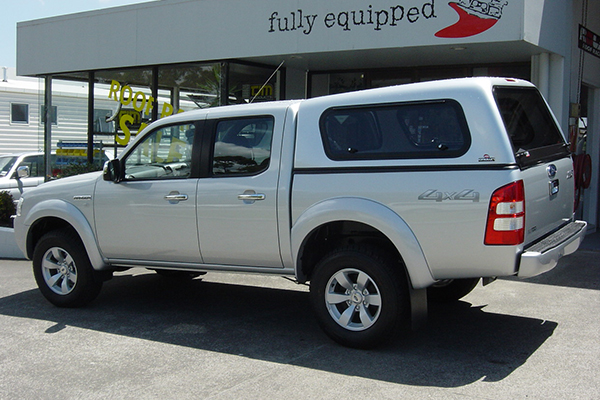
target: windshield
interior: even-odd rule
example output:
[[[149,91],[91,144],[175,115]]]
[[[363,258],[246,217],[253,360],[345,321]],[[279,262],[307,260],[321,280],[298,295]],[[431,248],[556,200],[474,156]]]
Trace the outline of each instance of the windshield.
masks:
[[[14,156],[3,156],[1,157],[0,158],[0,177],[2,177],[6,176],[9,171],[16,161],[18,157]]]

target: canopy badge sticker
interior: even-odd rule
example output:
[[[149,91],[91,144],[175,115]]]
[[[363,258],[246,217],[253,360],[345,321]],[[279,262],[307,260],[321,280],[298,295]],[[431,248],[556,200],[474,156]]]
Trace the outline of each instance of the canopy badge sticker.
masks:
[[[496,24],[501,17],[504,6],[508,4],[507,0],[459,0],[449,2],[448,5],[458,13],[459,19],[457,22],[435,33],[435,37],[446,38],[462,38],[476,35],[486,31]]]

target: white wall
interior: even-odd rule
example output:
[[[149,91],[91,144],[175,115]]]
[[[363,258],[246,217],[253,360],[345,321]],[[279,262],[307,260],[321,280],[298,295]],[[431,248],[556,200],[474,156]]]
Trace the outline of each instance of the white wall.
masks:
[[[375,0],[368,2],[357,0],[284,0],[276,1],[216,0],[191,1],[187,0],[152,1],[129,6],[17,23],[17,63],[19,74],[27,75],[156,64],[227,59],[238,59],[301,54],[323,57],[342,51],[354,54],[359,50],[407,48],[441,46],[446,50],[453,44],[511,43],[526,39],[523,29],[537,30],[524,23],[524,0],[510,0],[504,8],[501,17],[493,28],[480,34],[459,38],[436,37],[435,33],[455,23],[458,19],[458,13],[450,7],[447,1],[435,0],[414,0],[400,3],[393,0]],[[556,13],[552,7],[544,8],[545,1],[535,0],[542,3],[543,17],[540,21],[556,22]],[[482,50],[492,56],[498,56],[484,46]],[[527,35],[538,41],[541,36]],[[540,13],[539,9],[531,9],[533,14]]]
[[[4,154],[29,151],[38,151],[43,145],[43,126],[39,124],[40,102],[41,101],[38,89],[40,88],[40,80],[36,78],[16,78],[14,68],[9,68],[7,72],[7,82],[0,81],[0,154]],[[29,104],[29,124],[17,123],[11,123],[11,103]],[[40,132],[42,132],[42,140],[40,144]]]
[[[43,96],[44,86],[43,80],[35,78],[19,77],[14,75],[15,69],[10,67],[7,82],[0,81],[0,154],[4,154],[31,151],[43,151],[44,145],[44,127],[41,121],[41,110],[44,100]],[[80,83],[53,81],[52,105],[57,107],[57,124],[52,126],[52,140],[53,146],[59,140],[86,142],[88,126],[87,121],[88,116],[87,83]],[[29,124],[10,123],[10,103],[20,103],[29,105]],[[106,98],[101,98],[95,100],[95,109],[116,110],[116,103]],[[112,142],[111,136],[102,139],[107,142]]]

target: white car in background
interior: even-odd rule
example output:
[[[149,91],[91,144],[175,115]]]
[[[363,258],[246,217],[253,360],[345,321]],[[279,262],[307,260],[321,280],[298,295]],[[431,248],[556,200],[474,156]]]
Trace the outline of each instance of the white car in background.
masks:
[[[44,182],[44,155],[40,152],[28,152],[26,153],[21,153],[4,155],[0,156],[0,191],[8,191],[12,196],[16,203],[23,192],[30,188],[35,187]],[[19,178],[18,169],[21,168],[21,176]],[[28,169],[28,173],[25,172],[25,168]]]

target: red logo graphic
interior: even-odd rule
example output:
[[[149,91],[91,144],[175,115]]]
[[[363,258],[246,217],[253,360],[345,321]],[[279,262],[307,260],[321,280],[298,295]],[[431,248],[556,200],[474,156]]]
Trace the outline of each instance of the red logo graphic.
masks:
[[[496,24],[502,15],[503,7],[509,3],[505,0],[487,0],[483,1],[475,0],[460,0],[447,3],[458,13],[459,20],[455,23],[435,33],[435,37],[448,38],[463,38],[479,34],[489,29]]]

